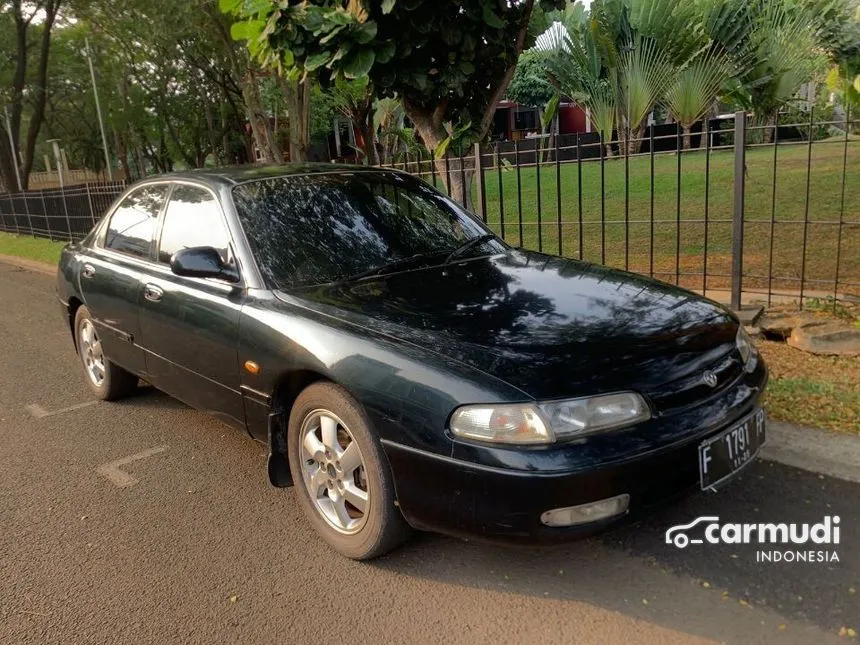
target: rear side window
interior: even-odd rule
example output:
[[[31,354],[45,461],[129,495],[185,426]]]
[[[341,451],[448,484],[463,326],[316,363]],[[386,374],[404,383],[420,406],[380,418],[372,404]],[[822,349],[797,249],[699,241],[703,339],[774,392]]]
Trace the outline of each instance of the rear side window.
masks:
[[[150,257],[153,235],[158,216],[166,197],[168,189],[167,184],[161,184],[140,187],[125,198],[111,216],[104,245],[108,249],[146,259]]]
[[[183,184],[175,186],[166,210],[159,247],[158,260],[163,263],[169,263],[173,254],[182,249],[205,246],[212,247],[218,250],[224,262],[228,262],[229,237],[225,228],[217,201],[210,192],[198,187]]]

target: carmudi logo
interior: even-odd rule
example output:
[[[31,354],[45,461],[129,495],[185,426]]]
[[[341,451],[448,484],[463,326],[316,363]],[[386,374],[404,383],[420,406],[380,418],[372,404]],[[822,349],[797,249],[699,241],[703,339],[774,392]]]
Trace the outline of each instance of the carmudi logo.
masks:
[[[823,521],[814,524],[804,523],[721,523],[718,516],[702,516],[687,524],[673,526],[666,531],[665,542],[682,550],[691,544],[748,544],[773,545],[813,545],[819,548],[805,550],[772,548],[756,550],[756,562],[839,562],[838,552],[832,546],[840,544],[840,516],[824,516]]]

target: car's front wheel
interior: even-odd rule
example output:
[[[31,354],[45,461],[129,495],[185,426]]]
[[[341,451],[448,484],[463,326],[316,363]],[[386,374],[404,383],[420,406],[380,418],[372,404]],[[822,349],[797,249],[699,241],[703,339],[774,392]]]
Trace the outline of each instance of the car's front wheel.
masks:
[[[314,528],[335,549],[345,556],[359,560],[370,559],[384,554],[397,547],[409,536],[410,530],[397,507],[393,482],[380,445],[360,407],[344,389],[331,383],[316,383],[304,390],[295,401],[290,415],[288,437],[290,467],[301,504]]]
[[[104,354],[102,343],[91,316],[86,306],[79,306],[75,316],[75,334],[77,350],[84,369],[87,385],[100,400],[115,400],[128,395],[135,389],[139,381],[138,377],[128,372],[110,361]]]

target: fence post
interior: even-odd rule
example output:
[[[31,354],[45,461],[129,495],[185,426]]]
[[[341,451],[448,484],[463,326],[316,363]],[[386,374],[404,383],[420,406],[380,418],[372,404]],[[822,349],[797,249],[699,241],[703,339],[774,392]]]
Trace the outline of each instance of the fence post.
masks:
[[[44,195],[44,189],[39,190],[42,206],[42,211],[45,217],[48,234],[50,241],[55,241],[54,238],[50,223],[50,219],[48,215]]]
[[[66,188],[61,185],[60,191],[65,217],[68,233],[68,238],[69,242],[75,241],[73,239],[72,228],[68,211],[68,207],[66,197]]]
[[[731,307],[737,311],[741,308],[742,277],[743,263],[745,184],[745,153],[746,113],[738,110],[735,114],[734,141],[733,211],[732,236],[732,266],[731,289]]]
[[[475,169],[479,204],[480,206],[480,214],[483,222],[487,222],[485,183],[480,143],[474,143]]]
[[[91,216],[92,225],[95,226],[96,220],[92,201],[89,182],[85,183],[86,194]]]

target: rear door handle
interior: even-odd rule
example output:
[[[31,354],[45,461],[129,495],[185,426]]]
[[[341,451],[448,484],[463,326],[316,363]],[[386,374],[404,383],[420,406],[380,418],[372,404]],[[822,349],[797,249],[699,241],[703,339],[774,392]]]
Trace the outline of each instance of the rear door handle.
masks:
[[[94,267],[90,264],[84,264],[82,271],[82,276],[86,278],[90,278],[94,276],[96,272]]]
[[[153,302],[157,302],[161,300],[164,294],[163,290],[157,286],[152,284],[146,284],[144,287],[144,297],[149,301]]]

